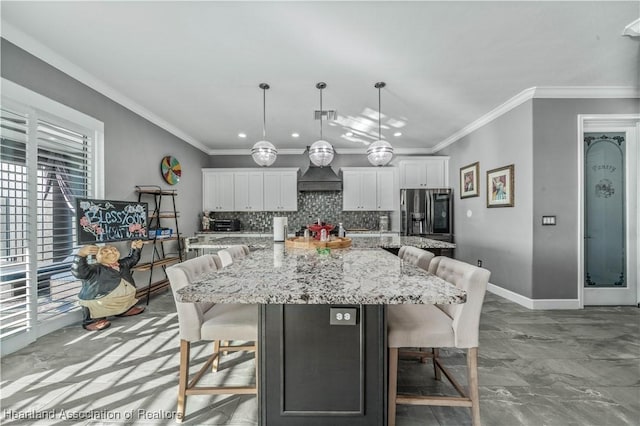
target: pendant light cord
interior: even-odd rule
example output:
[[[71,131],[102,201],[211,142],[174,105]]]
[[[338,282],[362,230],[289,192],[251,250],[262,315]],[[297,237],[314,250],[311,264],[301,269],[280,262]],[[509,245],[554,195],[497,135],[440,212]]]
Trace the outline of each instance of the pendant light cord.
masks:
[[[322,88],[320,88],[320,139],[323,140],[323,130],[322,125],[323,117],[322,98]]]
[[[381,89],[379,86],[378,90],[379,94],[379,132],[379,140],[383,139],[381,137]]]
[[[263,87],[263,140],[266,140],[266,87]]]

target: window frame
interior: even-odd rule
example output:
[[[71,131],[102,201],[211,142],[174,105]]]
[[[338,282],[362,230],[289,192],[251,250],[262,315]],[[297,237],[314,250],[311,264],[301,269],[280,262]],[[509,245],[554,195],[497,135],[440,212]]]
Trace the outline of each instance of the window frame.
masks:
[[[88,115],[60,103],[6,79],[1,78],[2,90],[0,100],[2,107],[27,116],[27,174],[28,189],[29,197],[30,212],[35,212],[37,203],[31,203],[37,196],[37,170],[38,160],[37,127],[39,121],[46,121],[89,136],[92,144],[90,163],[92,167],[90,187],[92,196],[99,199],[104,198],[104,123]],[[80,320],[81,315],[78,309],[45,321],[38,321],[38,303],[37,278],[28,278],[27,284],[30,288],[28,304],[28,330],[5,337],[0,346],[0,354],[4,355],[24,347],[39,337]],[[29,215],[28,230],[28,253],[37,253],[37,213]],[[28,277],[37,277],[37,255],[29,256]]]

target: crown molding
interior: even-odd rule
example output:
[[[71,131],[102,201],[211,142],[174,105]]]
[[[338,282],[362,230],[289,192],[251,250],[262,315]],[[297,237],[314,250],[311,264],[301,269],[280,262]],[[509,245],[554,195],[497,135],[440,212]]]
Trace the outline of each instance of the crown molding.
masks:
[[[623,36],[636,37],[640,36],[640,18],[637,19],[626,26],[625,27],[622,34]]]
[[[547,87],[543,86],[533,88],[535,91],[533,98],[548,99],[558,98],[573,99],[582,99],[595,98],[599,99],[606,98],[612,99],[621,98],[640,98],[640,88],[628,86],[567,86]]]
[[[426,155],[431,154],[432,150],[431,148],[400,148],[394,147],[394,156],[401,155]],[[367,146],[362,148],[336,148],[336,154],[348,154],[367,155]]]
[[[224,156],[239,155],[251,155],[251,149],[211,149],[206,152],[210,155]],[[306,149],[299,148],[301,149],[277,149],[277,155],[299,155],[304,153]]]
[[[103,95],[184,141],[206,153],[209,149],[198,140],[140,105],[80,67],[72,63],[48,47],[18,29],[4,20],[1,20],[2,37],[43,61]]]
[[[534,97],[535,91],[535,86],[524,90],[501,105],[495,108],[488,113],[463,128],[437,144],[432,148],[432,152],[435,153],[456,142],[471,133],[496,119]]]
[[[543,86],[541,87],[532,87],[524,90],[507,101],[437,144],[432,149],[432,153],[436,153],[505,114],[513,109],[534,98],[541,99],[596,99],[607,98],[611,99],[620,98],[640,98],[640,88],[629,86],[567,86],[547,87]]]
[[[251,155],[251,149],[213,149],[208,151],[209,155],[227,156],[234,155]],[[431,148],[394,148],[394,155],[428,155],[432,153]],[[337,148],[335,151],[337,155],[367,155],[366,148]],[[277,155],[303,155],[307,148],[303,149],[278,149]]]

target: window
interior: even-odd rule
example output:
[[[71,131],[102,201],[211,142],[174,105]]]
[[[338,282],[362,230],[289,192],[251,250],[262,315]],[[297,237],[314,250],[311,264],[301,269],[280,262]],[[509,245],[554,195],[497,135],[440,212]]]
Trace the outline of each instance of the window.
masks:
[[[69,322],[69,314],[78,310],[75,302],[81,283],[71,275],[70,268],[75,248],[76,230],[74,223],[76,198],[98,198],[102,191],[98,184],[102,179],[97,172],[103,168],[97,160],[100,156],[103,124],[3,79],[3,95],[0,110],[0,171],[1,175],[0,192],[0,335],[4,347],[6,340],[20,336],[23,346],[41,335]],[[10,96],[5,89],[6,85],[10,86]]]

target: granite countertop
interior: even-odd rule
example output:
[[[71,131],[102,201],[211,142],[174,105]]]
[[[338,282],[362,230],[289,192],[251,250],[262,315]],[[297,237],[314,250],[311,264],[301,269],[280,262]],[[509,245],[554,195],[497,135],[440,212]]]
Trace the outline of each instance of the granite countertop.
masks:
[[[401,304],[405,303],[428,304],[442,304],[465,303],[467,294],[453,285],[421,269],[406,263],[393,254],[381,249],[355,248],[344,250],[332,250],[327,254],[321,254],[314,250],[286,249],[283,244],[272,245],[271,248],[253,250],[249,256],[227,267],[203,276],[177,292],[178,299],[183,302],[196,302],[270,304]]]
[[[398,248],[407,245],[425,249],[433,248],[436,249],[452,249],[457,246],[453,243],[445,242],[421,237],[407,236],[401,236],[394,234],[382,234],[376,237],[361,236],[352,238],[352,248]],[[188,244],[188,249],[220,249],[228,247],[232,245],[246,245],[252,249],[264,249],[274,247],[273,237],[251,237],[238,235],[238,236],[220,238],[211,240],[207,242],[197,242]]]

